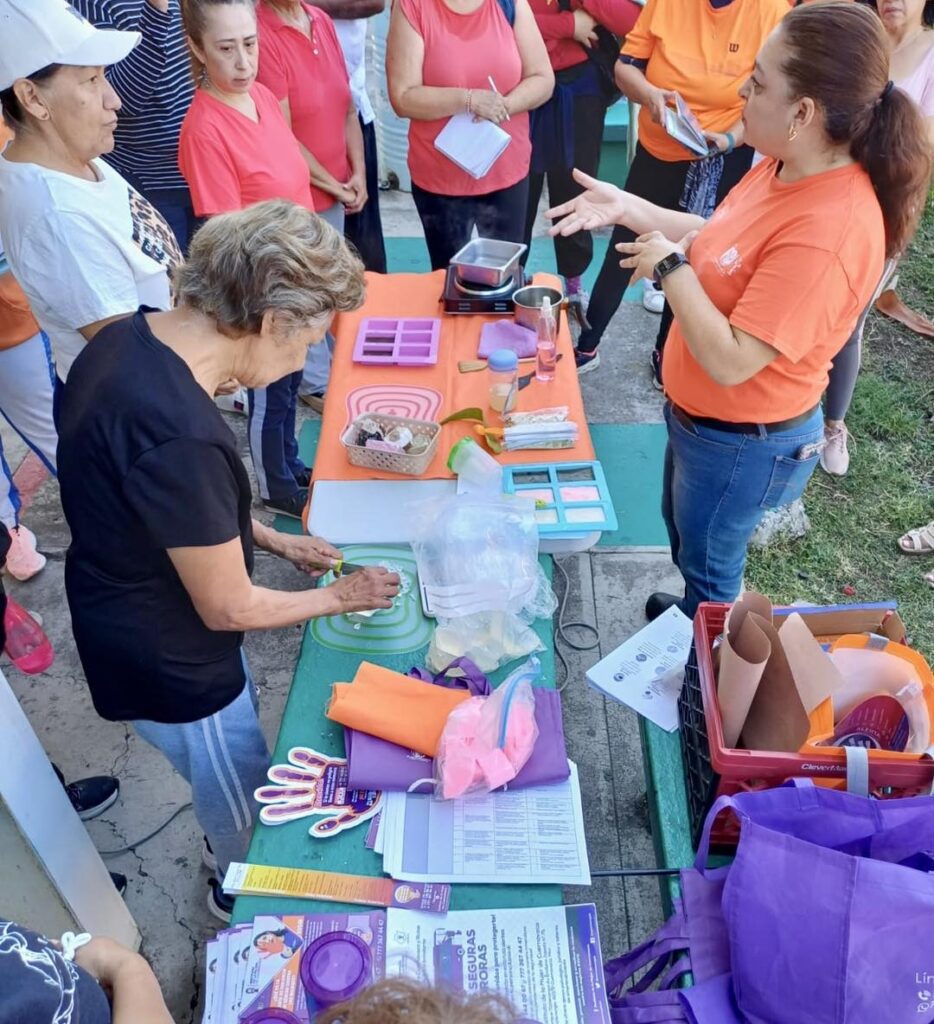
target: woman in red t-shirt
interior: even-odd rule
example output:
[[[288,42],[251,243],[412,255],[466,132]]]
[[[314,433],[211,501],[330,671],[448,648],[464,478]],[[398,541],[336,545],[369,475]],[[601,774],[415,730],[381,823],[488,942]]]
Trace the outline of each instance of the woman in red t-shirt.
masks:
[[[314,211],[308,168],[275,95],[256,81],[259,43],[253,0],[183,0],[183,14],[198,88],[180,133],[179,166],[189,186],[196,216],[203,217],[239,210],[265,200],[283,198]],[[249,390],[249,442],[260,493],[267,509],[299,519],[307,501],[310,470],[299,458],[295,432],[296,401],[302,377],[301,370],[264,387]]]
[[[554,77],[545,46],[526,0],[405,0],[398,0],[392,10],[386,64],[390,101],[398,116],[410,118],[408,162],[413,184],[413,197],[423,226],[433,270],[443,268],[470,237],[475,225],[481,236],[521,243],[524,234],[531,146],[528,111],[544,103],[553,91]],[[475,178],[434,147],[436,137],[454,115],[466,113],[496,123],[511,137],[508,145],[482,178]]]
[[[276,96],[299,144],[310,174],[315,210],[342,232],[344,213],[359,213],[367,199],[363,138],[351,92],[342,50],[331,18],[322,10],[300,0],[260,0],[256,9],[261,40],[258,79]]]

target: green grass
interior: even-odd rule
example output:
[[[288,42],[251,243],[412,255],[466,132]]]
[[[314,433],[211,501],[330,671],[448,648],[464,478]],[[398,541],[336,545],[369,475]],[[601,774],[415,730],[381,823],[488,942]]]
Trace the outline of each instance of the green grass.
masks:
[[[780,603],[802,598],[820,603],[896,599],[915,646],[934,664],[934,590],[923,581],[924,572],[934,571],[934,557],[903,556],[895,544],[901,534],[934,518],[934,340],[918,337],[892,321],[872,313],[865,333],[863,366],[847,423],[852,434],[850,471],[842,480],[817,471],[804,498],[812,529],[806,538],[751,552],[745,582]],[[899,294],[908,305],[934,318],[934,193],[919,232],[900,270]]]

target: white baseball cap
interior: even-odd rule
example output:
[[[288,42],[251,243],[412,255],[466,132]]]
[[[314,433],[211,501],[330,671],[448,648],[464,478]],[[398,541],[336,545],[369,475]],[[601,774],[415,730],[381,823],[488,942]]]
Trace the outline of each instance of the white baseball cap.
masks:
[[[137,44],[142,36],[137,32],[98,29],[85,19],[65,0],[0,0],[0,91],[7,89],[17,80],[53,64],[94,67],[111,65],[123,59]]]

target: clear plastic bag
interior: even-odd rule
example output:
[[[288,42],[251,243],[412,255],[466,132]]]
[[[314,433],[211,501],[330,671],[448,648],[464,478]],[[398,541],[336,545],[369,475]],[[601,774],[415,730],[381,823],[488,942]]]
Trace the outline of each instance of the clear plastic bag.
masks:
[[[538,561],[538,535],[533,502],[512,496],[462,495],[439,502],[427,502],[417,507],[414,548],[419,578],[438,621],[427,659],[433,670],[440,670],[454,658],[468,656],[485,672],[544,648],[530,625],[536,618],[551,616],[558,602]]]
[[[443,799],[452,799],[471,794],[486,793],[504,786],[514,779],[530,758],[539,734],[535,716],[535,695],[532,683],[541,675],[540,663],[534,656],[518,668],[489,696],[473,697],[457,706],[449,715],[440,740],[435,760],[436,795]]]

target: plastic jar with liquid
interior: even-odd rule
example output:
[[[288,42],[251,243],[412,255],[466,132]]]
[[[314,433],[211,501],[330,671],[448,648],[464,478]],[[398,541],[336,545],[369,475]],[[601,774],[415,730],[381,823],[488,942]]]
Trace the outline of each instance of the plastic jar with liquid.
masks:
[[[515,352],[505,349],[500,349],[491,353],[488,359],[488,372],[489,384],[488,403],[491,409],[502,414],[511,412],[515,407],[517,399],[518,358]]]

